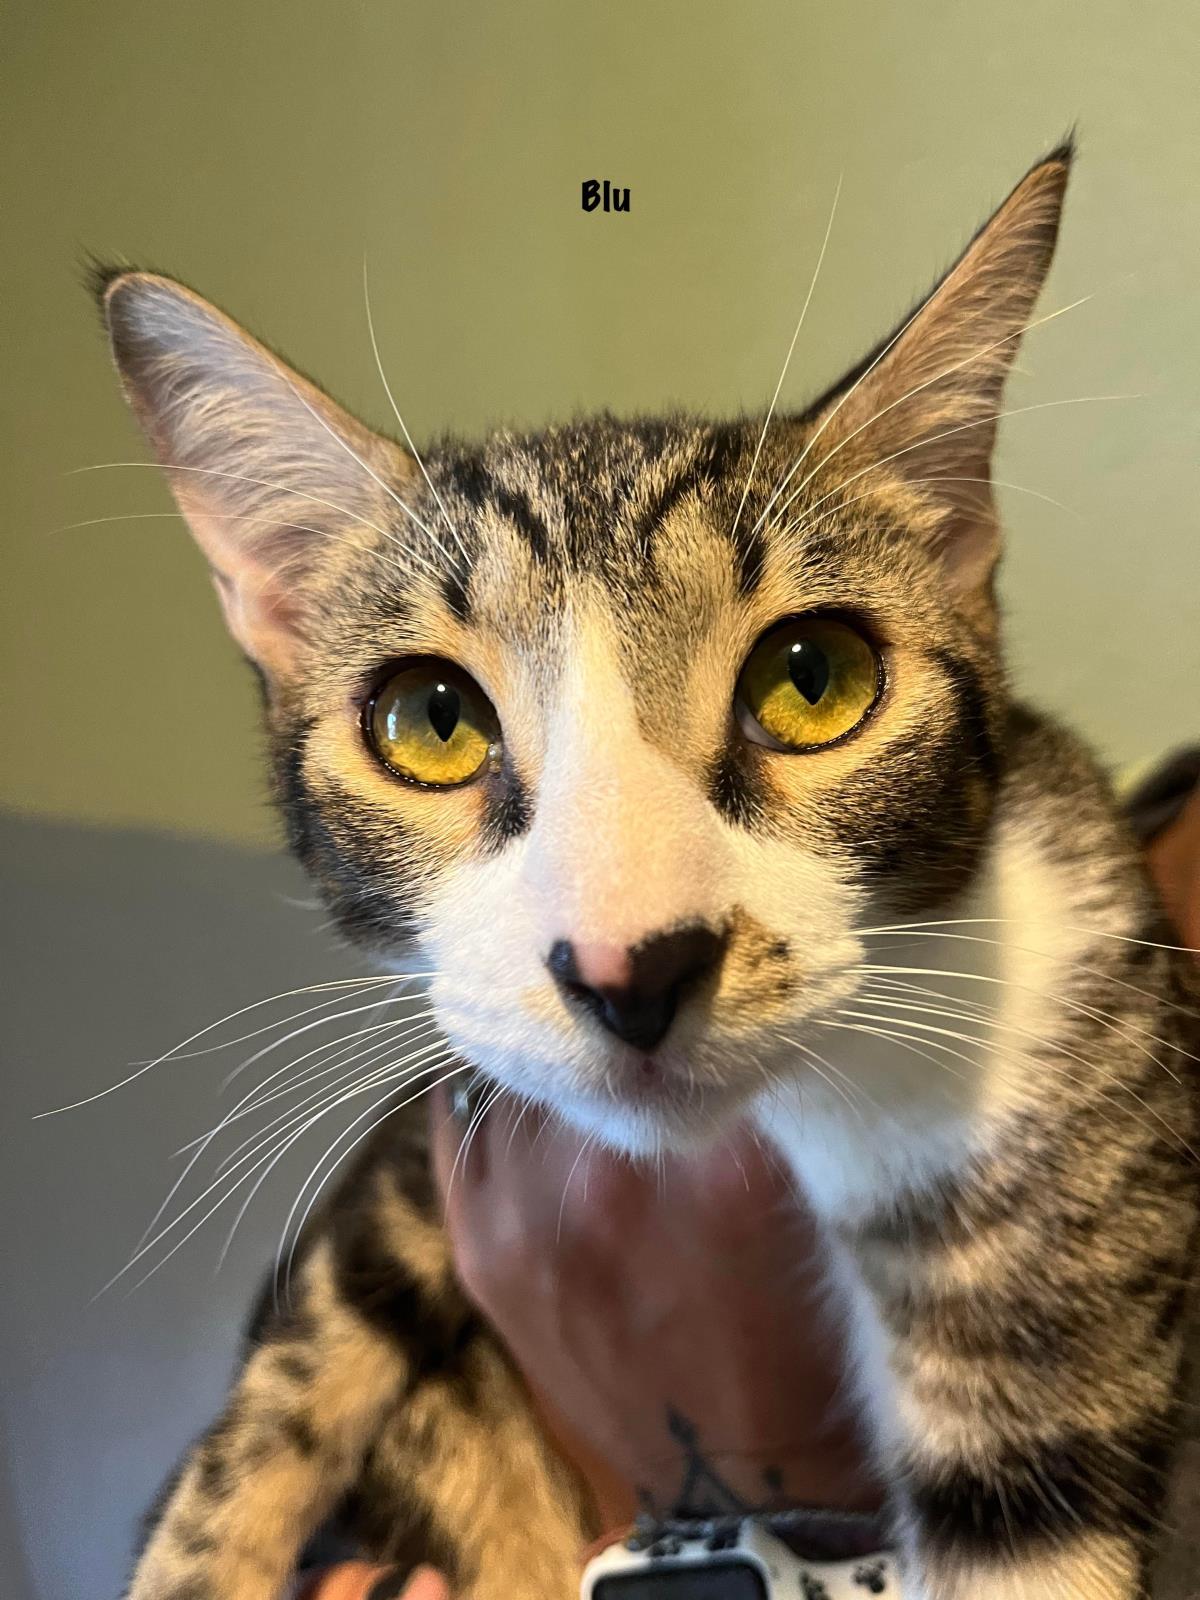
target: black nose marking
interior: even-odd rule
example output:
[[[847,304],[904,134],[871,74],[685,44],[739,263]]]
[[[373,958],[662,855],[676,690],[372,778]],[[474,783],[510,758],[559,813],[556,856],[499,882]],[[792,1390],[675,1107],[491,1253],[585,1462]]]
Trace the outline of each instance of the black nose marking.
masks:
[[[630,980],[621,986],[592,986],[585,982],[578,969],[574,948],[568,940],[556,941],[545,963],[564,994],[587,1008],[608,1031],[636,1048],[648,1050],[657,1045],[669,1030],[684,992],[718,966],[726,945],[726,936],[700,924],[694,924],[652,936],[629,950]]]

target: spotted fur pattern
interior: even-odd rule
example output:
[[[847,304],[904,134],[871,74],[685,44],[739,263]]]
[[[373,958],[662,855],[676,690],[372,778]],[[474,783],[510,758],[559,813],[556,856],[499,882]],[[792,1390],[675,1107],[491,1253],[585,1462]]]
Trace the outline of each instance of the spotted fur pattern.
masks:
[[[1052,257],[1070,152],[1035,166],[898,333],[802,416],[732,420],[590,418],[529,435],[438,442],[422,459],[361,425],[189,290],[153,274],[114,273],[102,293],[124,386],[209,561],[232,631],[263,677],[275,783],[293,845],[347,935],[390,963],[405,939],[427,964],[439,1026],[462,1060],[611,1145],[634,1152],[693,1145],[748,1116],[778,1145],[821,1220],[913,1600],[1136,1600],[1145,1593],[1168,1463],[1196,1212],[1194,1085],[1179,967],[1103,779],[1072,737],[1010,701],[991,583],[999,545],[988,471],[1004,380]],[[132,1581],[131,1600],[266,1600],[279,1594],[306,1535],[338,1505],[375,1555],[432,1555],[478,1600],[569,1594],[587,1516],[577,1488],[543,1442],[509,1364],[458,1289],[419,1145],[407,1127],[386,1127],[304,1239],[294,1307],[263,1316],[225,1414],[182,1465]],[[747,738],[731,706],[740,669],[757,639],[781,619],[814,611],[853,620],[883,661],[884,693],[854,733],[816,752],[790,756]],[[402,781],[376,761],[363,734],[362,708],[387,670],[415,655],[452,659],[483,686],[503,729],[495,761],[470,785],[435,791]],[[719,935],[720,956],[693,985],[653,1059],[612,1037],[546,971],[557,942],[635,950],[665,931],[699,926]]]

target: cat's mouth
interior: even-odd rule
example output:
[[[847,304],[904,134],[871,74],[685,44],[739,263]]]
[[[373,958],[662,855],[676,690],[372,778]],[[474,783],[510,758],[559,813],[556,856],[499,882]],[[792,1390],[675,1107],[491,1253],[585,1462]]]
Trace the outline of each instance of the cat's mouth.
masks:
[[[693,1149],[705,1144],[747,1109],[760,1085],[752,1075],[740,1070],[727,1045],[703,1029],[689,1027],[681,1038],[673,1034],[650,1048],[595,1035],[590,1029],[575,1029],[566,1037],[541,1038],[522,1021],[515,1024],[501,1013],[482,1014],[443,1000],[440,1019],[446,1034],[465,1059],[514,1094],[541,1103],[583,1132],[631,1153],[668,1147]]]
[[[596,1081],[584,1088],[576,1088],[562,1097],[559,1109],[586,1132],[599,1129],[606,1138],[633,1151],[667,1145],[686,1150],[709,1142],[718,1128],[738,1115],[747,1100],[746,1086],[714,1081],[707,1075],[695,1071],[679,1050],[646,1051],[629,1048],[615,1052]]]
[[[630,1059],[617,1063],[606,1073],[603,1091],[616,1105],[630,1105],[642,1110],[686,1111],[689,1104],[698,1104],[701,1092],[692,1076],[654,1053],[629,1052]]]

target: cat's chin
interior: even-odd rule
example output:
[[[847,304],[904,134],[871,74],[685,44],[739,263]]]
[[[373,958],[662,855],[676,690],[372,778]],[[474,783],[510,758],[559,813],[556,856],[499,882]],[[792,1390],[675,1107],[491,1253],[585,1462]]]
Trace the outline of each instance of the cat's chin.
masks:
[[[742,1097],[724,1094],[699,1100],[693,1088],[690,1092],[668,1085],[650,1085],[622,1095],[602,1088],[593,1094],[579,1092],[551,1097],[550,1107],[586,1137],[615,1152],[638,1158],[669,1152],[683,1155],[699,1153],[721,1139],[745,1111]]]
[[[636,1158],[668,1151],[681,1154],[698,1153],[724,1137],[735,1123],[750,1116],[752,1095],[762,1086],[749,1081],[736,1087],[703,1062],[699,1072],[682,1050],[647,1052],[616,1044],[599,1051],[593,1048],[559,1060],[521,1043],[509,1045],[498,1029],[484,1043],[480,1028],[459,1016],[441,1017],[446,1036],[481,1073],[523,1101],[537,1103],[601,1147]]]

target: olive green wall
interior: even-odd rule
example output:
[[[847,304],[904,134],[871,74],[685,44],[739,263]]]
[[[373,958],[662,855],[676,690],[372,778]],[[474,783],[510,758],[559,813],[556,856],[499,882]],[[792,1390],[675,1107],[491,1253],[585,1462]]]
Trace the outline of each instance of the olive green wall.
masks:
[[[65,475],[82,465],[145,458],[120,402],[75,265],[84,249],[172,269],[205,291],[380,424],[387,413],[372,367],[360,292],[365,252],[388,373],[415,432],[542,419],[582,406],[735,408],[768,398],[807,282],[839,172],[845,181],[829,255],[785,395],[796,403],[852,359],[901,312],[1027,164],[1078,118],[1084,151],[1046,309],[1090,293],[1093,300],[1029,340],[1010,404],[1134,392],[1142,398],[1065,406],[1014,418],[1004,433],[999,473],[1071,508],[1006,490],[1011,546],[1006,578],[1019,683],[1076,719],[1114,761],[1138,758],[1198,729],[1200,555],[1195,514],[1200,225],[1200,48],[1191,4],[770,3],[703,0],[323,6],[268,0],[205,0],[205,4],[9,0],[2,23],[5,295],[0,397],[9,459],[0,492],[6,547],[0,618],[5,658],[0,802],[64,819],[154,826],[257,842],[274,836],[261,799],[254,690],[222,633],[200,562],[168,507],[155,475],[131,468]],[[582,215],[577,186],[592,175],[632,186],[629,216]]]

